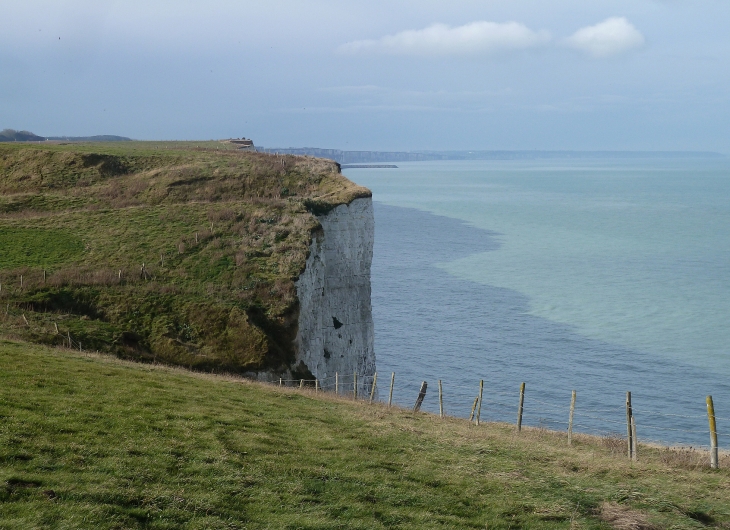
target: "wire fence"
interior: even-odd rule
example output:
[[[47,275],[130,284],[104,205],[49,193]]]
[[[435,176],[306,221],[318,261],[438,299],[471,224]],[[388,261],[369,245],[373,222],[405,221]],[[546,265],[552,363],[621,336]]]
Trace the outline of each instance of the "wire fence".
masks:
[[[631,393],[627,392],[626,406],[596,408],[582,403],[579,396],[571,403],[571,395],[567,392],[563,401],[541,399],[525,391],[525,383],[513,393],[484,385],[484,381],[438,381],[437,390],[428,392],[428,382],[399,381],[394,372],[378,378],[378,374],[338,373],[315,379],[279,378],[278,386],[306,388],[391,405],[419,409],[428,395],[425,408],[443,415],[466,418],[476,422],[515,422],[519,429],[522,425],[568,431],[568,438],[573,430],[586,434],[617,438],[625,436],[631,453],[631,445],[636,443],[638,429],[643,440],[665,443],[669,434],[689,436],[694,440],[705,439],[709,444],[692,442],[692,448],[709,450],[712,456],[712,467],[717,467],[720,440],[730,441],[730,432],[718,430],[717,425],[730,426],[730,417],[716,415],[712,396],[706,396],[707,413],[684,414],[631,407]],[[82,342],[73,338],[70,332],[60,333],[56,325],[55,331],[63,346],[83,352]],[[19,317],[28,322],[23,312]]]
[[[308,388],[324,392],[333,392],[343,396],[404,407],[418,409],[426,391],[430,392],[430,407],[433,412],[438,402],[438,414],[471,419],[476,422],[500,422],[515,423],[520,429],[522,425],[608,437],[625,439],[629,446],[628,455],[636,451],[637,430],[644,441],[665,442],[669,433],[684,433],[697,440],[701,438],[710,443],[693,443],[692,448],[709,450],[712,456],[712,467],[717,467],[717,453],[720,439],[730,441],[730,432],[719,432],[716,425],[730,425],[730,418],[716,415],[711,395],[706,398],[707,413],[685,414],[631,407],[631,393],[627,392],[626,406],[596,408],[582,404],[579,394],[571,405],[571,392],[566,392],[564,403],[531,395],[524,384],[511,393],[483,386],[485,381],[438,381],[437,385],[429,386],[426,382],[398,381],[395,373],[364,375],[355,373],[337,374],[318,379],[280,379],[278,384],[282,386]]]

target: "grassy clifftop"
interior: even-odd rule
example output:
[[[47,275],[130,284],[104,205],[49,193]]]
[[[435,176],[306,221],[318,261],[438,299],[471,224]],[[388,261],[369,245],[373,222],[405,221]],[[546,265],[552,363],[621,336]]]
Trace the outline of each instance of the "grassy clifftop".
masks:
[[[70,336],[85,349],[108,351],[127,358],[146,359],[204,369],[242,371],[285,364],[291,361],[297,311],[294,283],[304,266],[312,231],[319,227],[314,215],[371,193],[343,178],[336,163],[320,159],[241,152],[215,141],[202,144],[126,142],[117,144],[0,145],[0,333],[40,343],[60,344]]]
[[[730,528],[728,459],[723,459],[720,470],[708,470],[706,454],[700,461],[692,452],[640,446],[637,464],[626,459],[625,445],[613,440],[578,435],[570,448],[564,434],[530,428],[518,434],[510,424],[487,424],[477,427],[461,419],[423,415],[311,392],[276,387],[156,365],[141,365],[111,358],[0,340],[0,529],[83,528],[327,529],[348,528],[600,529],[645,530],[664,528]]]

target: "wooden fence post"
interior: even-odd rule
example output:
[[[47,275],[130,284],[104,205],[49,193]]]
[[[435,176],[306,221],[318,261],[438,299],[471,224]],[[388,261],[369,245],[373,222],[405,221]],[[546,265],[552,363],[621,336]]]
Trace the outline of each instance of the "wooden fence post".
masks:
[[[576,400],[576,391],[573,389],[572,393],[570,409],[569,415],[568,432],[568,445],[572,445],[572,437],[573,423],[574,415]]]
[[[47,276],[46,274],[46,270],[43,270],[43,282],[46,283]]]
[[[353,377],[353,399],[356,400],[357,400],[357,389],[358,391],[357,384],[357,372],[354,372]]]
[[[524,399],[525,391],[525,382],[522,382],[520,388],[520,395],[518,411],[517,422],[517,431],[521,431],[523,412]]]
[[[632,413],[631,420],[632,444],[632,461],[638,461],[638,441],[636,431],[636,425],[635,418]]]
[[[68,333],[69,349],[73,348],[72,347],[72,342],[71,338],[70,331]]]
[[[335,393],[338,394],[339,394],[339,376],[338,372],[336,372],[335,377]]]
[[[319,382],[318,378],[315,378],[315,392],[318,392],[319,390]]]
[[[283,378],[279,378],[279,385],[280,387],[283,386]]]
[[[711,445],[710,454],[711,460],[710,464],[712,469],[718,469],[719,467],[717,430],[713,399],[711,395],[708,395],[706,399],[708,419],[709,423]]]
[[[413,410],[413,414],[419,411],[426,394],[427,388],[427,382],[423,381],[420,388],[419,394],[416,401]]]
[[[631,419],[633,415],[632,409],[631,396],[631,392],[627,390],[626,397],[626,411],[627,433],[627,448],[628,458],[632,460],[633,454],[633,444],[631,424]]]
[[[483,380],[480,380],[480,386],[478,398],[478,407],[475,422],[478,427],[480,423],[480,415],[482,406],[483,388]]]
[[[377,372],[375,372],[374,375],[373,381],[370,394],[369,403],[372,404],[376,387],[377,379]]]
[[[23,286],[23,275],[20,275],[20,287],[22,290]]]
[[[394,384],[395,372],[392,372],[391,377],[390,389],[389,394],[388,407],[390,408],[392,404],[392,400]]]
[[[471,412],[469,420],[471,422],[473,421],[476,408],[478,400],[479,400],[479,396],[476,396],[471,409]]]
[[[438,382],[439,396],[439,409],[440,417],[442,418],[444,417],[443,406],[442,384],[442,382],[439,378]]]
[[[300,379],[300,384],[299,388],[302,389],[304,385],[304,379]]]

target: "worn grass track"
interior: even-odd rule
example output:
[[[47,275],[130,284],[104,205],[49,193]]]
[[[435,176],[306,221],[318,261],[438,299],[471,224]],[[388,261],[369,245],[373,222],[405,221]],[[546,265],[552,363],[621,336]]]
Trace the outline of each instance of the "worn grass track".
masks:
[[[641,461],[633,465],[602,439],[579,436],[575,447],[567,448],[564,435],[532,429],[517,435],[511,426],[488,424],[477,428],[462,420],[408,412],[295,389],[281,389],[230,377],[207,375],[18,342],[0,341],[0,529],[55,528],[556,528],[730,528],[730,474],[667,457],[667,450],[641,446]]]

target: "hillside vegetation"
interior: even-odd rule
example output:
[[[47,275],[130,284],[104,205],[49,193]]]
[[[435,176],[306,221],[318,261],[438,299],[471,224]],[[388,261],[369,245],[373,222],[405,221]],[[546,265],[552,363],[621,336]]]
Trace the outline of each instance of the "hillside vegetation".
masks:
[[[466,420],[422,414],[310,391],[284,388],[150,364],[131,363],[108,356],[86,355],[68,350],[0,340],[0,528],[199,529],[473,528],[478,529],[583,529],[730,528],[730,475],[725,458],[719,470],[708,470],[706,454],[639,446],[640,462],[632,463],[625,457],[625,445],[616,439],[577,436],[570,448],[563,434],[531,428],[518,434],[512,425],[499,424],[470,425]]]
[[[320,228],[315,215],[371,193],[345,179],[334,162],[306,157],[282,156],[237,151],[222,143],[125,143],[52,145],[0,144],[0,334],[55,346],[70,342],[84,349],[106,351],[127,358],[162,362],[209,370],[243,371],[286,366],[293,358],[292,342],[296,333],[297,305],[294,282],[304,268],[312,232]]]

